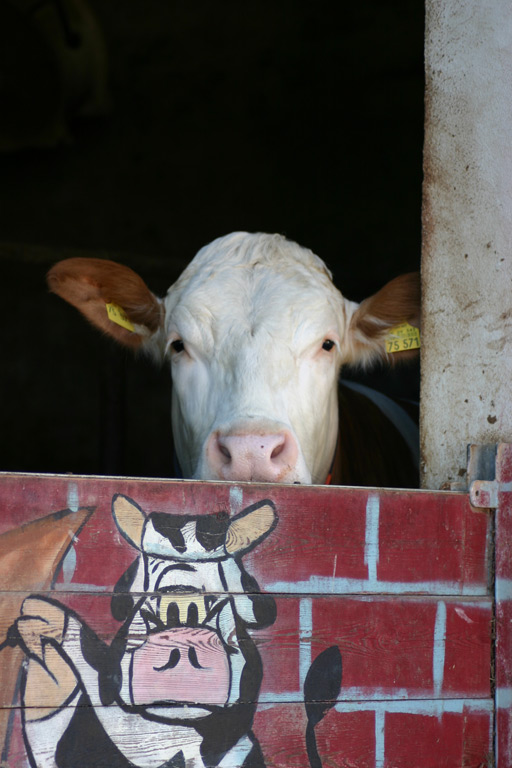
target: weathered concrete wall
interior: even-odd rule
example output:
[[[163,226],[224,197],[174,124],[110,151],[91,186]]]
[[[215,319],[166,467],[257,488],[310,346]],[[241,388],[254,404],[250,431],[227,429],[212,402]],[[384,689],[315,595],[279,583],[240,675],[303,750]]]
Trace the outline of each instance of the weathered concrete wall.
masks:
[[[464,481],[467,444],[512,441],[512,16],[508,0],[427,0],[426,33],[426,119],[422,265],[424,297],[424,322],[422,360],[422,487],[434,489],[451,482]]]

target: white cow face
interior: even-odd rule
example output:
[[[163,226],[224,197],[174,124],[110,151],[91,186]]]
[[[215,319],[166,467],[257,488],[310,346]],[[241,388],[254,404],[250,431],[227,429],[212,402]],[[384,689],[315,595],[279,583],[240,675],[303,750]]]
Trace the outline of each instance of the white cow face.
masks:
[[[338,422],[336,381],[345,352],[347,321],[355,305],[345,302],[333,284],[322,262],[313,254],[277,236],[248,237],[242,234],[235,234],[214,242],[202,250],[167,295],[165,306],[166,353],[170,360],[173,382],[173,419],[175,442],[185,476],[209,480],[216,479],[311,483],[324,481],[335,450]]]
[[[127,346],[144,349],[170,364],[173,382],[172,411],[175,448],[184,476],[195,479],[297,483],[324,483],[334,458],[338,431],[337,379],[342,363],[364,364],[386,357],[384,339],[390,326],[407,320],[418,325],[419,297],[417,278],[402,275],[360,305],[346,300],[332,283],[330,274],[322,261],[310,251],[278,235],[234,233],[213,242],[200,251],[162,301],[155,297],[136,274],[121,265],[96,259],[70,259],[56,265],[49,274],[50,288],[81,310],[97,326]],[[117,304],[128,317],[128,327],[119,326],[106,312],[107,303]]]
[[[257,629],[272,623],[275,617],[275,605],[271,596],[245,595],[245,573],[241,560],[243,554],[261,542],[273,529],[277,521],[271,502],[262,502],[232,518],[226,515],[192,516],[152,513],[147,517],[133,501],[121,495],[113,499],[114,518],[122,534],[140,553],[137,568],[131,575],[128,588],[133,595],[147,594],[138,600],[132,597],[132,606],[123,620],[120,666],[122,685],[119,693],[123,702],[148,716],[194,718],[203,716],[215,708],[238,704],[243,699],[255,700],[261,679],[261,667],[246,628]]]

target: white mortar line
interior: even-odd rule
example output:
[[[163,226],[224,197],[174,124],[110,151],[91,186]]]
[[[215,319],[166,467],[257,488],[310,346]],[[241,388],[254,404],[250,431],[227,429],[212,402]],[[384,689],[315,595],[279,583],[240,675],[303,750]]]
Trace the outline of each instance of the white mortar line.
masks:
[[[433,652],[433,658],[432,662],[433,670],[433,674],[434,696],[439,697],[442,689],[444,678],[445,653],[446,639],[446,604],[441,600],[437,605],[434,631]]]
[[[233,515],[237,513],[242,509],[243,503],[243,488],[236,486],[231,486],[229,492],[229,496],[230,510]]]
[[[265,591],[277,593],[294,594],[300,593],[330,595],[328,594],[345,595],[356,595],[360,597],[366,594],[412,594],[420,600],[423,592],[425,597],[446,596],[490,597],[487,586],[483,584],[461,584],[457,582],[431,581],[405,582],[372,581],[364,579],[338,577],[334,578],[326,576],[313,576],[309,579],[297,581],[279,581],[263,584]]]
[[[334,708],[337,713],[353,713],[365,711],[380,711],[395,714],[404,714],[432,716],[438,718],[445,713],[462,714],[465,709],[472,712],[492,714],[494,710],[494,702],[491,698],[487,699],[442,699],[436,700],[427,698],[432,692],[425,692],[425,698],[411,699],[394,699],[390,696],[380,699],[371,694],[372,698],[363,700],[346,700],[344,691],[344,700],[336,703]],[[282,704],[304,704],[303,693],[291,692],[274,693],[268,692],[259,695],[258,705],[267,709]]]
[[[341,713],[351,713],[361,711],[376,711],[381,710],[386,713],[399,714],[415,714],[431,716],[438,718],[445,713],[462,714],[465,710],[493,714],[494,704],[491,699],[459,699],[429,700],[424,700],[394,701],[387,700],[381,701],[337,702],[335,710]]]
[[[380,507],[379,496],[376,494],[369,494],[366,507],[366,521],[365,536],[364,561],[368,568],[368,581],[374,586],[377,582],[377,568],[379,557],[379,519]]]
[[[112,592],[112,586],[89,584],[79,582],[61,583],[59,582],[54,585],[54,591],[60,591],[68,593],[81,592]]]
[[[61,569],[63,581],[63,586],[67,586],[68,588],[72,581],[76,568],[77,560],[76,551],[72,543],[68,550],[62,563]]]
[[[495,583],[495,593],[497,602],[502,602],[508,600],[512,600],[512,579],[496,578]]]
[[[386,712],[381,708],[375,709],[375,768],[383,768],[385,759],[385,718]]]
[[[500,687],[496,689],[495,693],[496,709],[501,709],[512,710],[512,687]]]
[[[78,488],[77,484],[73,482],[69,482],[67,492],[67,506],[71,511],[76,512],[79,508],[79,495]]]
[[[496,708],[493,712],[494,716],[489,718],[489,743],[494,751],[495,766],[499,766],[500,764],[498,761],[498,744],[496,722]]]
[[[301,598],[299,606],[299,674],[300,692],[299,690],[300,701],[303,697],[303,688],[306,676],[311,664],[311,643],[313,630],[312,607],[312,598]]]

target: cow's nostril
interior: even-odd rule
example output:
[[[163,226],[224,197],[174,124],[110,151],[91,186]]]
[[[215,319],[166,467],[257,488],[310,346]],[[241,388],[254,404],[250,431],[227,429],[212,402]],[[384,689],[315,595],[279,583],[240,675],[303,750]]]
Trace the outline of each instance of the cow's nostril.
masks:
[[[227,447],[219,440],[218,443],[219,450],[222,455],[229,461],[231,460],[231,454]]]
[[[170,654],[169,659],[166,664],[161,667],[152,667],[156,671],[164,671],[175,668],[178,664],[180,660],[181,656],[179,649],[174,648]]]
[[[276,446],[272,451],[271,456],[271,460],[276,458],[283,452],[285,444],[285,443],[284,439],[282,442],[277,445]]]
[[[188,652],[188,656],[190,664],[196,669],[200,669],[204,668],[200,665],[197,655],[197,653],[194,647],[190,647]]]

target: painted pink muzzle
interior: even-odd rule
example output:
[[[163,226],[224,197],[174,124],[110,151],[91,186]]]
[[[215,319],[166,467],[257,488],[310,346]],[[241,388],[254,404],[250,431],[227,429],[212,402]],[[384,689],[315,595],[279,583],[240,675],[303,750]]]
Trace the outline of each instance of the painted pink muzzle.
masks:
[[[218,635],[209,629],[201,628],[178,627],[150,635],[144,644],[134,652],[132,670],[132,702],[137,705],[149,705],[158,702],[180,702],[224,705],[228,701],[229,692],[230,670],[226,652]]]

